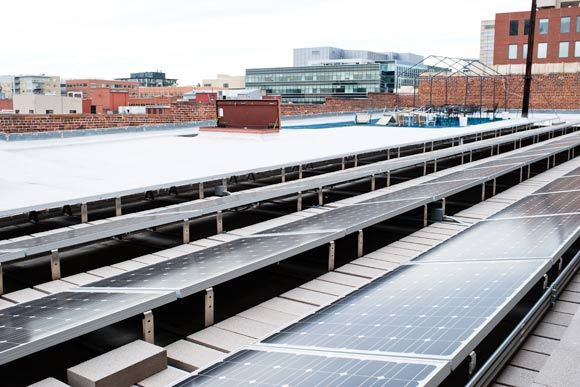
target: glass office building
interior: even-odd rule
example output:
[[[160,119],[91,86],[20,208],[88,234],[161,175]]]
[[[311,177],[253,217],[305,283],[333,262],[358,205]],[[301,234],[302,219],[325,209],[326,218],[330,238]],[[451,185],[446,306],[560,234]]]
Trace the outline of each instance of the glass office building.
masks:
[[[383,63],[333,64],[313,66],[246,69],[246,88],[265,90],[267,95],[281,95],[283,102],[306,103],[324,103],[326,97],[361,98],[366,98],[369,93],[381,93],[392,92],[396,86],[413,86],[414,78],[427,68],[423,65],[410,69],[414,64],[393,60]]]

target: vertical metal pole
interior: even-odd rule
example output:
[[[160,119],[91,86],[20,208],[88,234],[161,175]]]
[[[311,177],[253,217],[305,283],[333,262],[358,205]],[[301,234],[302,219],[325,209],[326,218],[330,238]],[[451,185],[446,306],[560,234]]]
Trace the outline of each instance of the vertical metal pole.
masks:
[[[473,150],[470,150],[470,156],[469,161],[472,162],[473,160]]]
[[[119,196],[118,198],[115,198],[115,216],[121,216],[122,214],[122,200]]]
[[[424,162],[423,172],[423,176],[427,175],[427,162]]]
[[[387,181],[386,186],[389,187],[390,187],[391,179],[391,173],[389,170],[387,173]]]
[[[358,232],[357,249],[357,257],[359,258],[363,256],[363,252],[364,244],[363,246],[364,240],[364,235],[363,230],[359,230]]]
[[[345,170],[346,166],[345,157],[342,157],[341,162],[341,169],[344,170]]]
[[[482,202],[485,201],[486,194],[485,190],[486,192],[486,183],[484,183],[486,182],[482,183],[482,189],[481,200]]]
[[[434,172],[437,172],[438,168],[438,162],[436,158],[434,161]]]
[[[88,223],[88,208],[87,203],[81,203],[81,223]]]
[[[401,149],[400,147],[396,148],[398,149],[397,154],[397,158],[400,158],[401,156]]]
[[[3,272],[2,265],[0,262],[0,295],[4,294],[3,279]]]
[[[286,182],[286,175],[285,168],[282,168],[281,171],[281,182],[284,183]]]
[[[222,181],[222,185],[224,188],[224,190],[227,190],[228,183],[228,179],[227,178],[223,178]]]
[[[214,324],[214,292],[213,288],[208,288],[205,295],[204,304],[205,327],[208,327]]]
[[[424,207],[423,222],[423,227],[427,227],[428,223],[428,205],[426,204],[422,207]]]
[[[302,179],[303,177],[303,166],[301,165],[299,165],[298,179]]]
[[[526,61],[526,67],[524,83],[524,93],[522,103],[522,117],[526,118],[528,117],[530,101],[531,81],[532,81],[532,65],[533,61],[535,33],[536,15],[536,8],[537,0],[532,0],[531,16],[530,18],[528,38],[528,49]]]
[[[524,167],[521,167],[520,170],[520,184],[523,180],[523,171]]]
[[[51,277],[53,281],[55,280],[59,280],[61,277],[60,259],[59,255],[59,251],[58,249],[54,249],[52,250],[51,251]]]
[[[198,191],[198,195],[200,199],[203,199],[204,197],[204,183],[202,182],[199,183]]]
[[[358,167],[358,156],[356,153],[354,156],[354,167]]]
[[[190,243],[190,224],[189,219],[184,219],[182,227],[183,231],[183,243],[186,244]]]
[[[323,204],[323,191],[321,187],[318,190],[318,202],[319,206],[323,206],[324,202]]]
[[[376,189],[376,175],[373,174],[371,177],[371,191],[375,191]]]
[[[217,230],[217,234],[219,234],[223,233],[223,216],[222,211],[217,211],[216,216],[216,222]]]
[[[530,179],[531,173],[531,164],[528,164],[527,179]]]
[[[152,311],[148,311],[143,313],[142,327],[143,335],[143,340],[151,344],[154,344],[154,317]]]
[[[492,196],[495,196],[496,195],[497,187],[497,182],[495,178],[493,179],[492,192]]]
[[[333,241],[332,240],[329,244],[328,266],[328,271],[333,271],[335,267],[335,242]]]
[[[442,206],[443,214],[445,214],[446,210],[446,198],[442,198]]]
[[[391,156],[390,155],[390,149],[391,148],[387,149],[387,160],[390,160]]]
[[[302,192],[298,192],[297,205],[297,212],[302,211]]]

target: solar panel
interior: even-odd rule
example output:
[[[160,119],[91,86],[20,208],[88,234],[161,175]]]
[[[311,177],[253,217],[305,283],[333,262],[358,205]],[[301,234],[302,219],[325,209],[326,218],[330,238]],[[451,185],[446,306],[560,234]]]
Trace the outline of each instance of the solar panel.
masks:
[[[580,215],[567,215],[565,216],[542,216],[525,218],[489,220],[480,222],[474,225],[467,230],[453,237],[444,243],[419,256],[414,260],[423,262],[446,261],[494,260],[511,259],[549,259],[557,255],[573,241],[579,230],[580,224]]]
[[[329,230],[344,230],[348,233],[378,222],[383,218],[397,215],[418,207],[430,201],[430,199],[410,199],[408,200],[365,202],[359,203],[355,205],[341,207],[284,225],[276,227],[261,232],[258,234],[268,234],[298,232],[326,232]]]
[[[63,241],[66,241],[65,245],[70,245],[83,243],[113,236],[136,230],[174,222],[187,218],[201,215],[201,211],[197,210],[185,210],[178,212],[173,209],[167,209],[159,213],[128,216],[116,219],[114,221],[72,229],[65,229],[59,232],[0,245],[1,249],[26,250],[27,255],[48,251],[52,249],[61,247]],[[0,262],[16,258],[13,254],[0,254]]]
[[[182,382],[176,385],[180,387],[207,386],[246,386],[250,385],[279,387],[284,386],[369,386],[406,387],[437,386],[449,372],[444,363],[438,362],[391,358],[362,358],[351,355],[345,355],[310,353],[295,353],[256,349],[249,349],[240,351],[213,365]]]
[[[266,236],[242,238],[142,268],[92,283],[85,286],[92,288],[143,289],[156,289],[176,291],[182,297],[201,291],[209,287],[271,264],[328,242],[344,235],[344,233],[325,233],[323,234],[285,234],[277,236]]]
[[[570,191],[566,192],[558,192],[527,196],[498,213],[493,216],[494,219],[543,215],[550,215],[576,213],[580,213],[580,194],[576,191]]]
[[[565,191],[580,191],[580,175],[577,176],[571,175],[570,176],[566,175],[566,177],[560,178],[553,181],[535,192],[536,193],[547,193]]]
[[[363,353],[412,356],[432,356],[461,361],[478,342],[474,339],[485,337],[494,326],[543,274],[549,266],[549,261],[529,260],[521,261],[439,263],[404,266],[305,318],[263,341],[267,344],[324,350],[359,351]]]
[[[413,198],[431,198],[444,197],[450,193],[459,191],[473,184],[471,181],[457,181],[441,182],[437,179],[418,185],[402,189],[374,198],[366,200],[360,203],[370,203],[384,201],[389,201]]]
[[[570,172],[565,175],[566,176],[580,176],[580,167],[578,168],[577,168]]]
[[[513,165],[505,165],[487,168],[469,169],[455,172],[445,176],[433,180],[433,183],[451,182],[452,181],[471,179],[481,179],[499,174],[503,172],[507,172],[514,169]],[[426,184],[433,184],[431,183],[423,183]]]
[[[502,166],[512,166],[521,164],[525,163],[529,160],[535,159],[535,156],[527,156],[514,159],[499,159],[480,164],[469,168],[469,170],[473,170],[482,168],[486,168]]]
[[[176,296],[171,293],[143,293],[133,292],[129,293],[109,292],[88,293],[82,292],[63,292],[32,301],[13,306],[0,310],[0,365],[26,355],[92,331],[165,304],[175,300]]]

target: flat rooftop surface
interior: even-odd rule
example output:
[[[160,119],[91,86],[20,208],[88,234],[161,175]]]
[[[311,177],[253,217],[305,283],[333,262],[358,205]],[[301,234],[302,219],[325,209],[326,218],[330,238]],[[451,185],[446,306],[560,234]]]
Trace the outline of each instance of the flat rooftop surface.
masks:
[[[444,136],[459,136],[506,125],[506,120],[461,128],[435,128],[381,127],[361,125],[326,129],[291,129],[268,135],[201,133],[196,137],[185,137],[197,131],[195,127],[171,131],[118,134],[47,140],[0,142],[0,216],[25,211],[29,208],[65,202],[76,203],[81,198],[91,197],[90,201],[112,197],[111,193],[124,192],[158,186],[180,185],[188,182],[207,181],[226,175],[234,175],[286,165],[293,165],[411,143],[428,141]],[[314,124],[324,122],[353,121],[354,115],[286,121],[288,125]],[[507,123],[518,123],[526,121],[515,117]]]

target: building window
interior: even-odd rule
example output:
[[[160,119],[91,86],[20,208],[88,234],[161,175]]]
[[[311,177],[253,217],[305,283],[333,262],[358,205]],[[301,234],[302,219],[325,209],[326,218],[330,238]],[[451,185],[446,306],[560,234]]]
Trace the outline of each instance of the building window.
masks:
[[[569,55],[569,42],[560,42],[559,45],[559,57],[562,58],[567,58]]]
[[[563,17],[561,18],[560,33],[568,33],[570,32],[570,28],[571,18],[569,17]]]
[[[509,35],[512,36],[517,36],[519,32],[518,30],[519,28],[519,21],[517,20],[512,20],[510,21],[509,30]]]
[[[223,87],[225,88],[229,88],[229,83],[223,83]]]
[[[30,109],[32,110],[29,110],[29,114],[34,114],[34,110]]]
[[[547,58],[547,48],[548,44],[546,43],[539,43],[538,46],[538,50],[537,57],[538,59],[542,59]]]
[[[530,24],[530,20],[528,19],[527,18],[524,22],[524,35],[529,35]]]
[[[510,44],[508,50],[508,59],[514,60],[512,59],[517,59],[518,44]]]
[[[576,32],[579,32],[580,34],[580,16],[577,16],[576,21]]]
[[[78,112],[75,110],[69,110],[69,113],[71,114],[75,114]]]
[[[523,44],[522,49],[522,58],[526,59],[528,55],[528,44]]]
[[[548,34],[549,26],[549,20],[547,19],[540,19],[539,22],[539,34],[542,35]]]
[[[575,44],[575,57],[580,57],[580,41],[576,41]]]

